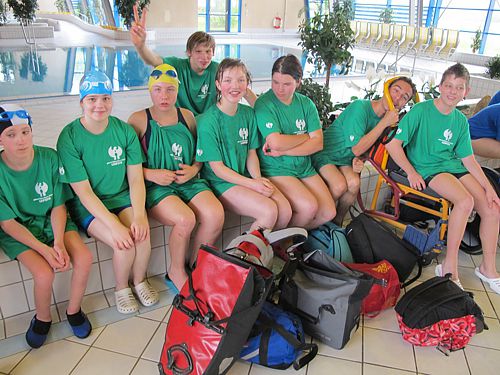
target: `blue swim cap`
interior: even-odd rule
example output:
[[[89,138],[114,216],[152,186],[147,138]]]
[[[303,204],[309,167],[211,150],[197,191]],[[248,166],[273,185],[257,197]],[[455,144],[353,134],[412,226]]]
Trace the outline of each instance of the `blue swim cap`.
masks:
[[[80,101],[85,98],[85,96],[94,94],[101,95],[112,95],[112,83],[106,74],[100,71],[90,71],[83,76],[80,82],[80,86],[79,90],[80,92]]]
[[[14,104],[0,104],[0,134],[6,129],[11,126],[27,124],[31,127],[32,123],[31,117],[27,111],[23,108],[18,105]]]

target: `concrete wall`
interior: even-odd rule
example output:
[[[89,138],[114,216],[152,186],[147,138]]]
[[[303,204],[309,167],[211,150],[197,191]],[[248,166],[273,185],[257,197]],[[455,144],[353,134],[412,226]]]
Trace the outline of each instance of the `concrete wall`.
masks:
[[[39,11],[48,12],[56,12],[58,11],[56,6],[55,5],[55,0],[38,0],[39,10]]]

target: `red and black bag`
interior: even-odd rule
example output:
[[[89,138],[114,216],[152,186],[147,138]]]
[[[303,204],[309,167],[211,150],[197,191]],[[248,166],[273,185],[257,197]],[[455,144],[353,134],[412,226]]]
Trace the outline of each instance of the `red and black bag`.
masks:
[[[356,270],[374,277],[375,281],[368,295],[363,301],[361,309],[361,312],[369,317],[375,317],[383,310],[395,306],[395,305],[400,294],[400,286],[397,272],[391,264],[388,261],[384,260],[374,264],[358,264],[350,263],[345,265],[351,269]]]
[[[406,293],[397,304],[395,308],[399,325],[403,335],[403,339],[414,345],[421,346],[435,346],[444,353],[461,349],[465,347],[472,336],[488,328],[485,323],[482,311],[473,299],[472,293],[464,291],[453,282],[449,274],[444,277],[434,277],[417,286]]]
[[[188,272],[189,278],[173,302],[173,310],[167,326],[165,342],[162,351],[159,365],[160,373],[178,375],[225,374],[239,357],[240,352],[261,310],[273,280],[272,276],[266,279],[252,265],[210,247],[202,245],[200,249],[194,270]]]

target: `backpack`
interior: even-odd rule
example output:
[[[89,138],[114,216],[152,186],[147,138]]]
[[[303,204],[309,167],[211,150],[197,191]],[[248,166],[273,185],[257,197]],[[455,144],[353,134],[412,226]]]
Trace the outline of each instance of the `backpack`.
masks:
[[[450,279],[451,273],[443,277],[434,277],[415,287],[406,293],[396,305],[397,319],[404,339],[413,345],[422,346],[435,346],[444,353],[464,348],[472,336],[488,328],[485,323],[482,311],[473,299],[472,293],[464,291]]]
[[[363,213],[361,213],[352,220],[347,227],[347,237],[355,263],[364,263],[373,264],[386,259],[395,269],[398,274],[399,281],[403,283],[403,287],[408,285],[420,277],[422,270],[422,258],[418,250],[411,244],[399,238],[394,232],[371,217]],[[418,265],[418,272],[414,277],[407,281],[415,266]]]
[[[342,262],[352,263],[353,259],[346,235],[346,230],[342,228],[330,221],[322,225],[315,229],[309,231],[309,235],[307,240],[301,247],[307,252],[311,252],[315,250],[321,250],[325,253]]]
[[[368,274],[374,277],[375,281],[368,295],[362,302],[361,311],[365,316],[374,317],[378,315],[381,311],[394,306],[396,303],[400,294],[400,287],[397,273],[393,266],[388,261],[384,260],[374,264],[345,264],[348,268]]]
[[[249,339],[240,352],[241,359],[264,366],[277,369],[286,369],[292,365],[296,371],[308,364],[316,355],[318,350],[317,344],[305,344],[305,337],[301,321],[298,317],[290,312],[285,311],[279,307],[269,302],[265,302],[262,310],[256,322],[251,331]],[[301,357],[302,353],[307,351],[310,352]]]

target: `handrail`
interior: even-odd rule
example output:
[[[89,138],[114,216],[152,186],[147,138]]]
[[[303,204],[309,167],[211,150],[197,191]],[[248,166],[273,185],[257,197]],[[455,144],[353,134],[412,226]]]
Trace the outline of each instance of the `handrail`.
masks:
[[[394,44],[398,45],[397,46],[396,58],[397,58],[399,50],[399,46],[400,42],[398,39],[394,39],[389,45],[386,51],[381,59],[377,65],[375,71],[378,72],[380,67],[386,56],[387,56]],[[393,63],[391,66],[394,65]]]
[[[392,63],[389,67],[390,70],[394,65],[394,71],[398,70],[397,69],[397,62],[407,55],[410,51],[414,51],[414,56],[413,63],[411,71],[411,75],[413,75],[415,67],[416,60],[418,53],[417,49],[414,47],[410,47],[412,48],[408,48],[402,55],[398,57],[398,53],[396,56],[396,59],[393,64]],[[399,53],[399,48],[398,51]]]
[[[22,18],[20,22],[26,44],[30,46],[30,58],[34,74],[40,74],[39,60],[35,32],[32,19]]]

